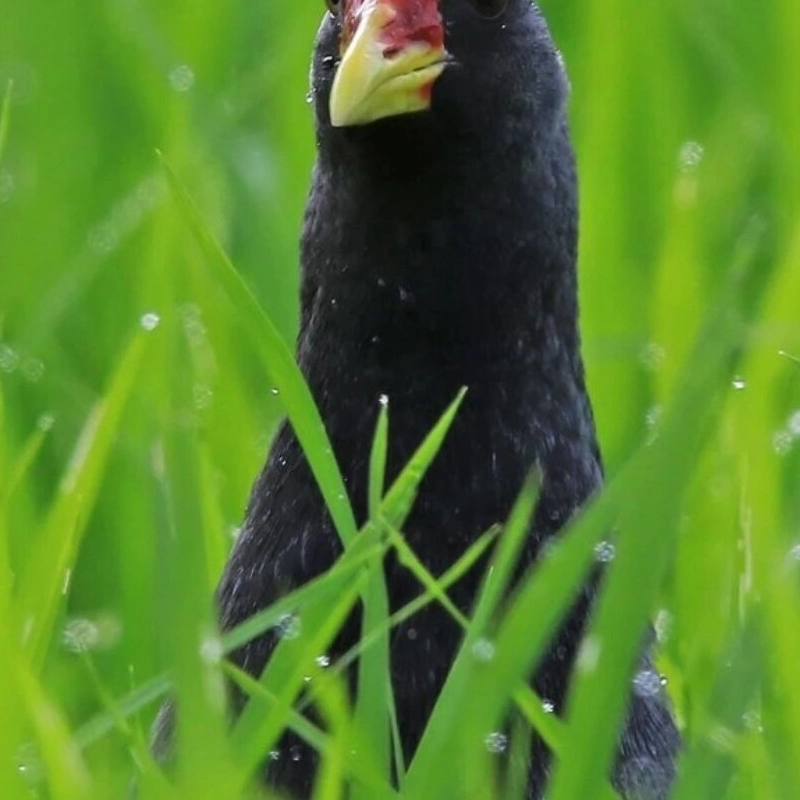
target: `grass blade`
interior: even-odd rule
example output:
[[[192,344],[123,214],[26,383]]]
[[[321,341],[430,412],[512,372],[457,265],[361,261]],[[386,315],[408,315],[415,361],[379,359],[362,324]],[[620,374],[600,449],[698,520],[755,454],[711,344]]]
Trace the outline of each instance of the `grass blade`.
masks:
[[[252,333],[262,359],[263,365],[269,375],[319,486],[337,531],[345,547],[351,543],[357,532],[357,526],[347,495],[343,479],[331,447],[322,419],[309,389],[288,347],[276,328],[260,306],[221,246],[210,232],[189,194],[165,158],[159,153],[174,197],[191,230],[207,258],[216,278],[240,314],[245,328]]]
[[[353,727],[350,732],[347,750],[347,770],[349,774],[370,791],[372,797],[389,799],[397,795],[370,760],[352,756],[352,749],[362,753],[366,744],[359,730]],[[288,727],[296,733],[308,744],[324,757],[328,754],[330,748],[337,746],[328,732],[322,730],[297,711],[290,709],[287,716]],[[224,669],[236,683],[256,704],[260,704],[265,714],[279,703],[279,699],[260,682],[231,663],[226,663]],[[314,701],[320,693],[317,688],[319,681],[326,676],[318,674],[314,679]]]
[[[83,725],[76,733],[74,738],[77,746],[83,749],[90,747],[114,729],[117,725],[118,716],[126,718],[136,714],[143,709],[166,697],[172,687],[172,682],[167,674],[162,674],[141,685],[124,697],[115,700],[115,715],[106,712],[99,714]]]
[[[380,517],[388,526],[401,530],[412,507],[419,486],[427,470],[441,447],[467,392],[465,387],[458,394],[423,441],[388,491],[381,504]]]
[[[372,755],[388,775],[391,751],[390,731],[397,728],[396,712],[391,677],[388,630],[385,624],[389,617],[389,606],[385,591],[380,591],[384,578],[382,573],[373,578],[374,583],[370,588],[374,600],[364,611],[362,631],[386,631],[377,635],[371,647],[363,652],[359,661],[358,688],[355,712],[355,725],[361,729],[371,731]],[[379,508],[377,521],[369,523],[387,531],[402,526],[411,510],[421,481],[440,448],[464,398],[466,391],[462,389],[414,453],[387,493]],[[385,456],[388,421],[383,413],[379,419],[373,453],[378,464],[371,472],[380,474],[382,470],[380,462]],[[356,788],[355,800],[360,800],[361,795]]]
[[[13,89],[13,83],[10,79],[6,86],[6,90],[4,94],[2,105],[0,108],[0,165],[2,161],[5,151],[5,147],[7,142],[10,125],[11,107],[11,101]]]
[[[62,602],[65,579],[74,563],[92,506],[97,496],[109,455],[116,439],[125,405],[135,386],[146,348],[146,333],[137,333],[120,360],[106,392],[95,406],[86,423],[41,534],[34,546],[34,551],[19,581],[15,604],[18,617],[23,622],[25,649],[35,670],[40,669],[51,641],[58,610]]]
[[[371,519],[377,518],[381,500],[384,494],[385,482],[385,475],[388,447],[388,405],[383,403],[378,418],[371,451],[370,462],[368,499],[368,512]]]
[[[676,547],[683,496],[693,473],[696,458],[714,425],[713,412],[718,402],[718,393],[708,388],[729,385],[728,375],[735,349],[741,339],[742,323],[738,313],[737,274],[695,344],[693,355],[685,366],[682,387],[673,401],[658,439],[641,453],[619,505],[621,527],[614,560],[605,579],[587,640],[598,658],[579,659],[568,708],[568,737],[550,787],[553,800],[567,800],[591,795],[608,776],[630,695],[630,681],[638,659],[649,619],[654,612],[661,585]],[[657,492],[648,491],[656,475],[660,484]]]
[[[17,676],[20,689],[25,701],[30,719],[37,736],[39,748],[48,778],[49,794],[56,800],[77,800],[90,797],[91,780],[82,757],[63,718],[47,697],[32,671],[21,663]]]
[[[488,634],[488,628],[511,579],[517,556],[527,534],[537,495],[534,483],[529,480],[523,488],[511,514],[476,603],[474,614],[461,647],[423,735],[407,776],[407,788],[414,796],[435,798],[447,793],[454,777],[436,770],[436,762],[454,743],[453,731],[478,663],[473,654],[473,648],[480,639]]]
[[[368,576],[362,575],[346,584],[333,588],[303,611],[301,630],[297,638],[283,638],[268,662],[260,681],[268,692],[279,699],[278,704],[264,717],[256,704],[246,706],[234,729],[232,737],[242,776],[247,780],[254,774],[278,739],[285,726],[286,719],[295,701],[305,684],[304,677],[314,672],[315,658],[326,651],[363,591]]]
[[[47,435],[46,430],[36,429],[29,437],[25,443],[21,452],[17,457],[9,473],[8,479],[5,485],[7,487],[4,495],[7,501],[14,496],[16,490],[23,482],[27,476],[30,469],[35,462]]]

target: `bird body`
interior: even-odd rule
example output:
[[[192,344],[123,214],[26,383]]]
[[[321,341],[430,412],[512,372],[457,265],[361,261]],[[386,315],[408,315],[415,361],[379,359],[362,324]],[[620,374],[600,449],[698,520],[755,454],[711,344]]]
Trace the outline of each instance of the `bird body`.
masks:
[[[527,475],[536,467],[542,476],[540,498],[519,569],[532,562],[542,547],[602,485],[602,468],[580,354],[576,276],[577,186],[565,110],[568,83],[541,12],[525,0],[346,0],[323,20],[315,50],[312,77],[318,151],[301,238],[301,321],[296,357],[321,412],[359,521],[365,521],[369,452],[381,398],[389,398],[392,422],[387,477],[395,476],[462,386],[469,391],[438,456],[426,474],[403,534],[430,572],[441,575],[488,527],[505,519]],[[341,549],[329,515],[292,429],[283,424],[252,494],[246,520],[218,590],[222,627],[230,628],[331,566]],[[459,645],[462,633],[443,608],[431,606],[391,632],[391,661],[399,727],[406,759],[412,756]],[[667,794],[679,739],[663,698],[633,698],[616,778],[627,797],[662,800]],[[531,682],[559,711],[596,583],[590,580]],[[350,52],[360,48],[383,69],[396,69],[396,53],[408,50],[416,60],[414,97],[383,97],[384,84],[361,75],[365,68]],[[314,754],[305,748],[301,759],[270,762],[267,780],[299,799],[311,796]],[[391,609],[397,610],[420,592],[416,580],[391,558],[385,568]],[[261,672],[279,637],[272,631],[241,648],[235,659],[253,674]],[[535,800],[544,790],[547,758],[542,746],[533,746],[528,797]],[[450,591],[455,605],[468,614],[481,576],[472,572]],[[356,642],[360,630],[354,617],[333,644],[332,658]],[[625,765],[636,762],[636,778],[625,778]],[[443,36],[431,31],[438,19]]]

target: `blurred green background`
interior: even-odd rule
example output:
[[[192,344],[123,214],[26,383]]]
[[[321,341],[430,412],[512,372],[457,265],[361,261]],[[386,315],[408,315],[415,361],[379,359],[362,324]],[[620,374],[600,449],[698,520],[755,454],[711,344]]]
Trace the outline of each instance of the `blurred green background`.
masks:
[[[0,14],[0,93],[10,86],[7,136],[0,160],[0,376],[5,412],[0,421],[7,482],[17,468],[22,478],[3,502],[10,574],[36,571],[37,545],[68,463],[81,458],[80,435],[137,330],[155,326],[98,483],[80,509],[78,547],[57,612],[55,631],[83,617],[100,625],[95,665],[106,689],[118,695],[164,668],[172,634],[163,616],[164,587],[173,580],[163,553],[168,530],[161,485],[163,432],[191,425],[201,430],[203,503],[185,497],[184,520],[199,516],[215,532],[202,598],[209,597],[280,412],[249,333],[211,275],[169,193],[158,149],[184,181],[208,223],[288,342],[297,324],[297,238],[314,147],[310,109],[306,102],[309,56],[323,3],[157,0],[9,0]],[[581,291],[584,350],[604,453],[611,476],[652,436],[698,330],[733,270],[746,265],[749,320],[734,381],[719,397],[719,432],[698,461],[678,557],[663,595],[673,632],[667,652],[686,713],[704,702],[729,639],[753,609],[771,608],[768,589],[800,543],[800,274],[800,32],[794,0],[757,3],[704,0],[661,2],[550,0],[542,5],[567,63],[572,83],[571,113],[582,188]],[[68,725],[76,728],[100,708],[94,682],[57,633],[48,644],[43,683]],[[121,746],[111,740],[92,763],[112,774]],[[799,707],[767,665],[772,698]],[[787,641],[775,643],[775,661],[788,658],[796,644],[791,630]],[[796,620],[790,608],[771,631]]]

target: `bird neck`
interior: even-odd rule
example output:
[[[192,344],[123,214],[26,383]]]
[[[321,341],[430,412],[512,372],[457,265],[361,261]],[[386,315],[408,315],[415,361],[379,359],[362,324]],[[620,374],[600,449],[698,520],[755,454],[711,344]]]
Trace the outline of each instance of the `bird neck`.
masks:
[[[343,373],[373,373],[389,381],[417,380],[426,375],[448,376],[448,384],[504,380],[506,375],[548,381],[569,380],[582,371],[578,345],[575,261],[577,233],[575,175],[565,130],[540,149],[512,144],[495,154],[470,151],[469,143],[458,143],[451,152],[406,153],[406,158],[389,158],[361,149],[358,156],[327,158],[323,152],[315,169],[302,244],[302,314],[299,347],[300,362],[313,384],[317,370],[329,380],[332,358]]]

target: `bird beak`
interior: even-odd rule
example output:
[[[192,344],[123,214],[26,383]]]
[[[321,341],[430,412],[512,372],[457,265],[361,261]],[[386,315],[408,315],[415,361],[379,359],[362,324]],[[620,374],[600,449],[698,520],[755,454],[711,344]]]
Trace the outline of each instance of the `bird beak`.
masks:
[[[333,84],[330,99],[330,115],[333,126],[362,125],[382,118],[425,110],[430,107],[433,84],[444,69],[447,54],[444,45],[444,30],[437,0],[345,0],[340,48],[341,60]]]

